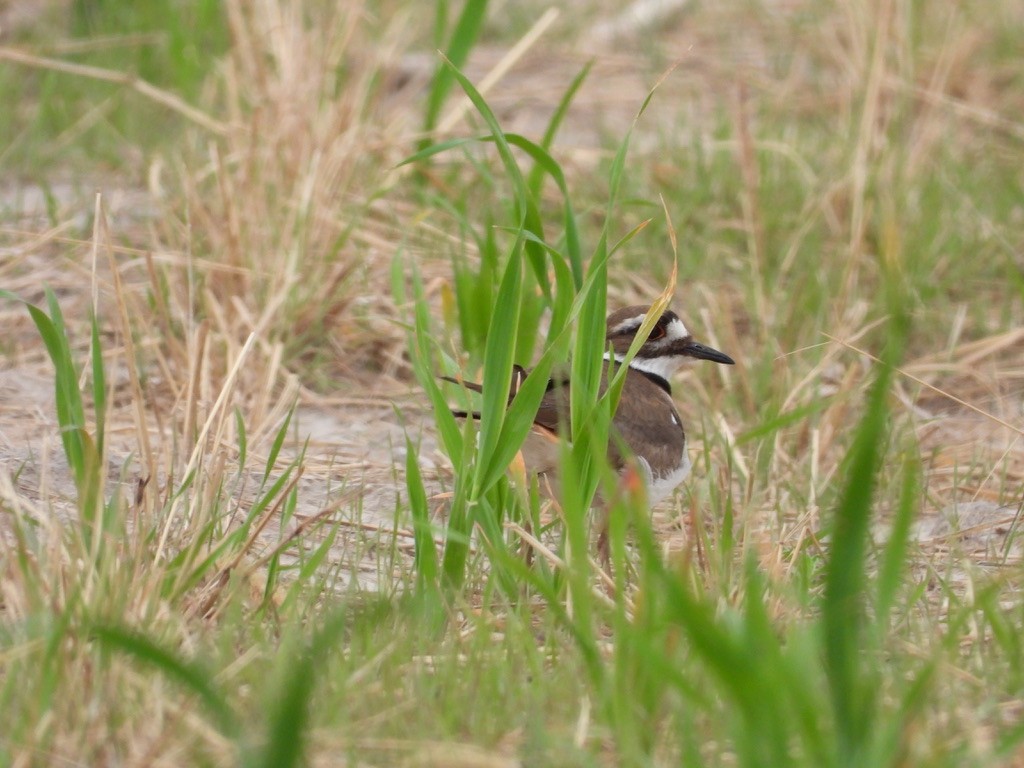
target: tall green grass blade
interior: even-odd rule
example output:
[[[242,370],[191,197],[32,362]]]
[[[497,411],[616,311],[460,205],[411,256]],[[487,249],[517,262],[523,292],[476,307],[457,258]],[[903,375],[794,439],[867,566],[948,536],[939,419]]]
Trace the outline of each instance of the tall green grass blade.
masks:
[[[105,433],[107,406],[107,389],[104,363],[99,333],[99,325],[97,317],[93,314],[90,319],[91,335],[92,386],[96,424],[96,451],[100,457],[104,456]]]
[[[434,367],[435,347],[424,289],[418,271],[413,264],[411,271],[411,278],[415,311],[414,331],[409,344],[414,369],[417,379],[430,398],[438,431],[446,452],[457,470],[455,487],[451,503],[441,567],[444,583],[451,588],[461,585],[465,575],[465,565],[470,538],[471,524],[467,503],[475,444],[467,439],[472,428],[470,422],[465,425],[465,435],[460,429],[437,382]],[[424,558],[431,557],[418,545],[417,553],[424,552]],[[426,546],[426,539],[420,539],[421,544]]]
[[[415,266],[411,264],[411,276],[415,309],[414,332],[409,345],[415,373],[420,384],[429,396],[439,434],[446,452],[456,467],[465,467],[467,457],[464,453],[463,437],[455,418],[451,412],[436,379],[437,371],[433,369],[434,352],[432,331],[427,301],[421,278]]]
[[[582,286],[584,275],[584,269],[580,235],[571,201],[571,197],[563,171],[548,152],[546,146],[539,146],[522,136],[515,134],[505,134],[509,143],[523,150],[536,162],[532,174],[546,173],[554,180],[562,195],[563,203],[563,222],[565,233],[565,249],[573,279],[574,288],[577,292]],[[539,190],[535,191],[532,185],[528,185],[528,199],[540,199]]]
[[[736,436],[735,445],[741,445],[765,437],[794,424],[801,422],[834,404],[834,398],[819,398],[805,405],[796,407],[778,415],[759,422],[757,426]]]
[[[484,600],[488,602],[494,599],[490,594],[496,587],[508,600],[515,600],[520,592],[521,586],[510,571],[504,567],[503,562],[497,553],[507,551],[509,544],[506,539],[504,523],[508,517],[518,516],[519,510],[510,484],[507,480],[498,483],[477,501],[473,518],[476,525],[477,537],[487,558],[490,568],[489,577],[484,589]]]
[[[460,329],[467,351],[475,356],[481,356],[489,336],[495,303],[495,293],[501,273],[501,255],[493,228],[487,219],[482,237],[478,237],[479,269],[475,271],[465,265],[456,271],[456,286],[460,315]]]
[[[554,356],[554,350],[545,354],[531,372],[520,389],[515,399],[506,410],[500,433],[483,474],[482,487],[489,488],[502,476],[520,448],[532,426],[537,409],[546,391]]]
[[[539,146],[545,151],[550,151],[553,141],[567,114],[573,99],[592,69],[593,61],[589,61],[576,76],[560,100],[549,121]],[[528,186],[531,196],[535,199],[541,199],[541,189],[544,171],[538,163],[531,171],[528,177]],[[577,277],[582,281],[582,273]]]
[[[281,691],[269,715],[270,719],[267,743],[258,754],[249,756],[243,764],[257,768],[288,768],[302,764],[310,715],[310,703],[316,683],[331,651],[338,647],[338,640],[348,623],[349,613],[340,610],[329,618],[313,639],[308,648],[296,653],[286,666],[286,674]]]
[[[425,146],[417,150],[416,152],[400,161],[395,167],[398,168],[407,165],[421,162],[435,155],[446,152],[452,149],[474,144],[492,138],[488,135],[475,137],[465,137],[450,139]]]
[[[436,9],[434,17],[433,36],[433,42],[435,49],[443,49],[445,34],[447,30],[449,5],[448,0],[436,0]]]
[[[633,239],[644,229],[651,223],[652,219],[646,219],[634,227],[616,242],[612,246],[609,250],[609,256],[614,255]]]
[[[85,426],[84,411],[78,386],[78,381],[67,340],[62,316],[55,297],[48,288],[46,294],[51,316],[47,315],[44,311],[8,291],[0,289],[0,296],[19,302],[25,305],[43,341],[55,370],[55,401],[62,442],[69,465],[72,469],[77,487],[81,488],[84,482],[84,451],[81,441],[81,431]]]
[[[263,476],[264,478],[263,482],[270,477],[286,438],[294,411],[294,406],[287,412],[284,420],[278,430],[273,441],[265,464]]]
[[[603,258],[596,258],[591,262],[588,278],[592,287],[581,308],[573,352],[571,382],[572,389],[570,405],[573,443],[583,439],[585,429],[589,423],[590,409],[597,400],[603,367],[607,296],[607,261]],[[599,446],[595,446],[595,450],[600,450]]]
[[[844,489],[835,510],[831,534],[831,548],[826,569],[824,598],[821,606],[825,671],[828,679],[837,731],[837,760],[840,765],[860,765],[865,759],[875,721],[875,706],[877,694],[872,682],[875,675],[867,674],[860,657],[865,623],[864,591],[866,582],[866,558],[873,497],[879,466],[883,455],[887,424],[887,398],[891,377],[891,363],[880,365],[849,455]],[[898,331],[893,323],[894,331],[887,359],[894,362]]]
[[[101,457],[94,442],[83,428],[78,431],[78,441],[82,449],[82,484],[78,490],[78,504],[82,522],[82,535],[84,544],[89,552],[93,563],[97,563],[102,554],[101,550],[104,538],[106,517],[102,497],[104,470]]]
[[[456,482],[449,513],[448,525],[445,531],[444,549],[441,561],[442,582],[445,588],[452,592],[459,589],[465,581],[467,564],[472,533],[474,516],[479,499],[471,497],[470,478],[461,473],[456,475]]]
[[[479,459],[473,483],[473,498],[477,498],[489,488],[494,475],[493,458],[498,446],[505,418],[522,300],[522,267],[519,256],[520,250],[518,242],[507,260],[504,276],[499,287],[490,330],[485,349],[482,400],[478,441]]]
[[[574,441],[579,440],[578,426],[587,423],[586,404],[596,401],[603,360],[606,312],[607,272],[609,229],[621,184],[633,128],[631,127],[617,150],[609,172],[609,193],[605,221],[597,247],[588,272],[588,280],[593,281],[596,290],[588,292],[590,297],[582,312],[573,356],[572,401],[571,405]],[[645,99],[633,123],[634,127],[645,111],[654,93],[653,88]],[[638,334],[633,346],[638,349],[644,338]],[[594,446],[595,450],[600,450],[600,446]]]
[[[273,607],[272,598],[279,582],[279,576],[281,568],[280,561],[280,553],[275,553],[270,558],[267,564],[262,600],[260,604],[261,611]]]
[[[594,624],[594,602],[590,590],[591,572],[589,556],[589,544],[586,517],[592,502],[595,488],[594,475],[587,451],[587,443],[580,437],[571,443],[562,439],[559,449],[561,497],[562,511],[564,521],[568,588],[572,607],[572,623],[575,632],[583,647],[596,646],[596,630]],[[591,668],[591,673],[599,672],[591,681],[595,686],[604,679],[603,671]],[[581,434],[587,434],[586,430],[581,430]]]
[[[531,272],[525,272],[523,285],[522,298],[515,350],[513,359],[518,363],[525,366],[529,365],[534,356],[534,351],[541,337],[540,328],[548,302],[538,295],[536,282]]]
[[[0,290],[0,296],[20,302],[26,306],[49,355],[55,371],[55,402],[62,444],[75,481],[78,506],[82,522],[82,540],[94,564],[101,556],[102,539],[114,521],[115,508],[106,508],[103,499],[105,472],[103,446],[106,411],[106,379],[96,317],[91,318],[91,367],[96,419],[96,441],[86,432],[84,406],[64,321],[56,296],[47,288],[46,295],[49,314],[8,291]]]
[[[338,525],[332,525],[323,541],[318,545],[311,555],[302,562],[296,581],[291,585],[279,611],[283,615],[288,615],[292,606],[302,597],[303,591],[308,589],[320,568],[327,560],[332,548],[337,540],[339,529]]]
[[[451,72],[487,125],[494,140],[507,175],[512,185],[517,205],[517,214],[520,218],[521,227],[543,239],[543,224],[535,200],[530,196],[528,187],[508,142],[492,110],[473,85],[456,67],[452,66]],[[544,295],[550,298],[550,289],[543,249],[528,240],[525,246],[527,256],[532,266],[534,275]]]
[[[66,327],[58,301],[52,290],[46,289],[46,296],[52,328],[49,334],[50,338],[45,339],[47,347],[57,371],[57,375],[61,382],[63,395],[60,399],[65,409],[65,421],[61,421],[62,427],[85,427],[84,409],[77,381],[77,375],[71,353]],[[37,328],[41,326],[37,320]]]
[[[542,178],[545,173],[552,177],[562,194],[566,245],[565,252],[572,271],[573,281],[578,291],[583,281],[583,263],[580,236],[567,183],[563,171],[544,146],[539,145],[518,134],[501,134],[509,145],[519,147],[535,161],[532,175]],[[476,137],[453,139],[423,148],[399,163],[397,167],[421,161],[435,155],[465,145],[482,142],[497,142],[496,134]],[[540,236],[539,216],[531,219],[535,226],[527,230],[537,235],[530,241],[540,249],[545,245]],[[522,199],[530,201],[540,199],[529,183]],[[503,155],[508,171],[508,159]],[[534,252],[535,259],[538,254]]]
[[[234,410],[237,440],[239,454],[238,461],[238,465],[243,468],[246,464],[247,458],[247,429],[240,409],[237,406]]]
[[[561,362],[567,358],[569,338],[566,332],[577,294],[574,277],[568,262],[572,256],[564,257],[555,250],[545,246],[552,256],[549,260],[554,275],[555,293],[550,309],[549,324],[545,348],[552,351],[556,362]],[[532,239],[532,235],[524,233],[525,237]]]
[[[282,492],[291,481],[293,472],[298,465],[297,460],[293,460],[269,487],[262,487],[255,501],[250,508],[246,518],[246,526],[261,517],[271,505],[277,502]],[[261,482],[261,486],[265,484],[270,475],[266,475]]]
[[[894,606],[897,593],[903,582],[903,576],[908,559],[910,537],[912,525],[920,497],[920,460],[915,456],[910,456],[904,462],[901,492],[888,539],[883,549],[877,583],[877,596],[876,613],[879,630],[884,632],[888,627],[889,616]]]
[[[445,51],[445,59],[457,68],[463,67],[477,41],[481,29],[486,16],[487,0],[466,0]],[[432,132],[436,126],[443,105],[454,84],[452,68],[441,62],[437,68],[429,90],[424,122],[424,131],[428,134]],[[447,3],[442,3],[439,7],[438,21],[446,17]],[[425,144],[430,139],[423,139]]]
[[[217,721],[222,733],[227,736],[234,736],[239,730],[237,718],[227,701],[211,684],[212,677],[206,669],[180,658],[175,652],[160,645],[138,631],[111,624],[96,623],[88,626],[88,636],[105,648],[123,653],[155,668],[199,698]]]
[[[406,481],[409,505],[413,521],[413,529],[415,549],[416,580],[419,589],[438,584],[438,561],[426,493],[417,459],[418,451],[407,435],[406,440]]]
[[[298,500],[298,491],[297,487],[293,486],[287,494],[281,507],[280,517],[278,525],[281,531],[286,530],[294,515],[297,508]],[[297,466],[299,476],[301,476],[303,469],[301,462],[301,458],[295,460],[293,466]]]

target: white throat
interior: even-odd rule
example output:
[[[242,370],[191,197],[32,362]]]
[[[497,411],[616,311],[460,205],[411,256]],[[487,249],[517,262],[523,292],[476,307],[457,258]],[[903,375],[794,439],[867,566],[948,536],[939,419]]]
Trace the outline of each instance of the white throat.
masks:
[[[632,369],[657,376],[663,379],[667,380],[679,369],[683,362],[682,358],[675,356],[661,356],[663,357],[645,358],[634,357],[629,364]],[[617,354],[617,361],[621,363],[622,361]]]
[[[663,357],[645,358],[634,357],[629,363],[629,367],[634,370],[657,376],[668,381],[672,375],[685,363],[685,358],[678,356],[661,356]],[[625,356],[618,354],[614,354],[615,363],[622,364]],[[612,358],[606,352],[603,359],[609,362]]]

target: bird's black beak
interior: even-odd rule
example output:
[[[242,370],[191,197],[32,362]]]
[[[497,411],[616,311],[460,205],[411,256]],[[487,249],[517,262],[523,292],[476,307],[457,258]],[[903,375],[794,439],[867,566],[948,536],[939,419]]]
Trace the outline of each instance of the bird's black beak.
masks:
[[[687,343],[683,349],[684,354],[699,359],[707,360],[722,364],[732,365],[736,363],[731,357],[721,352],[702,344],[692,341]]]

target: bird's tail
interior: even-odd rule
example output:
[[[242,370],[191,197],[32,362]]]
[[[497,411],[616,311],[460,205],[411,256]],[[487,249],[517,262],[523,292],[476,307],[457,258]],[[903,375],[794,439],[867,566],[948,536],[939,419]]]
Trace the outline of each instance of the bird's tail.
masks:
[[[510,404],[521,387],[527,375],[527,370],[518,364],[514,364],[512,374],[508,398]],[[456,384],[475,392],[482,393],[482,384],[444,375],[439,375],[441,380]],[[471,418],[478,421],[481,416],[480,412],[451,409],[453,414],[457,418]]]

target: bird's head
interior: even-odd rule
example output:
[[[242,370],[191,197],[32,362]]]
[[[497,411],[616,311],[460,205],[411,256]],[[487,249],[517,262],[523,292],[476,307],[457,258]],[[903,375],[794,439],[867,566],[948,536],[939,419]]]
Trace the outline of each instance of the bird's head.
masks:
[[[731,365],[735,362],[727,355],[696,341],[676,313],[667,309],[657,321],[649,336],[630,363],[632,368],[667,379],[685,363],[698,359]],[[616,360],[622,362],[636,335],[649,308],[638,305],[624,308],[612,312],[607,319],[606,339],[612,346]]]

